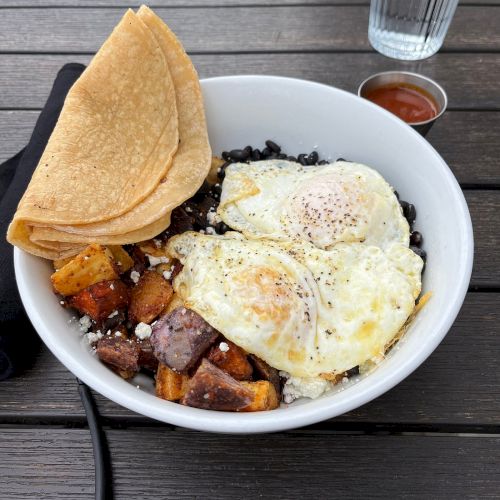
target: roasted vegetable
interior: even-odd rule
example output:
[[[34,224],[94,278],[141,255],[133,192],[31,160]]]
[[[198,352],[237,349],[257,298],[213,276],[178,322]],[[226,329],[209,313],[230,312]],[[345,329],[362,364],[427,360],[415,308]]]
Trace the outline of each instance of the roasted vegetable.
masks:
[[[279,400],[281,393],[281,383],[279,375],[278,370],[268,365],[265,361],[258,357],[252,354],[251,353],[248,357],[255,370],[254,373],[255,378],[265,380],[271,382],[275,389]]]
[[[139,369],[139,349],[136,343],[120,337],[109,335],[111,336],[105,336],[98,341],[96,349],[96,352],[101,361],[115,367],[116,369],[128,372],[137,372]]]
[[[251,380],[253,370],[252,366],[247,359],[245,352],[239,347],[233,343],[227,340],[215,346],[211,349],[207,357],[209,361],[230,375],[237,380]]]
[[[167,305],[164,311],[164,314],[167,314],[171,312],[175,309],[179,307],[183,307],[183,302],[179,295],[180,294],[174,293],[171,300],[170,301]]]
[[[116,245],[111,245],[107,247],[113,256],[114,260],[118,267],[120,275],[132,268],[134,264],[134,260],[130,256],[123,248],[122,246]]]
[[[203,353],[215,342],[219,333],[213,328],[197,313],[184,307],[180,307],[163,316],[153,327],[153,331],[150,339],[154,353],[160,362],[180,373],[185,373],[194,366]]]
[[[129,296],[127,287],[121,280],[106,280],[89,286],[72,297],[68,298],[68,304],[83,314],[87,314],[95,321],[102,321],[106,319],[117,311],[125,308],[129,301]]]
[[[141,340],[136,340],[139,351],[139,363],[140,367],[148,370],[152,372],[156,372],[159,364],[157,359],[154,355],[151,344],[148,338]]]
[[[140,278],[136,286],[132,288],[129,310],[129,319],[134,323],[144,322],[148,324],[156,318],[166,307],[173,295],[173,290],[171,284],[154,271],[146,271]]]
[[[118,273],[111,253],[108,249],[96,244],[92,244],[57,271],[52,274],[51,278],[53,286],[56,292],[64,296],[74,295],[91,285],[104,280],[111,280],[118,279]]]
[[[243,385],[205,359],[203,359],[200,366],[188,384],[188,390],[180,402],[185,405],[199,408],[224,411],[237,411],[249,406],[252,402],[254,397],[254,392]]]
[[[177,401],[183,397],[186,393],[188,388],[189,378],[187,375],[180,374],[175,372],[165,365],[159,363],[156,378],[156,395],[161,398],[171,401]]]
[[[64,258],[62,259],[54,260],[53,263],[54,270],[56,271],[60,269],[65,265],[75,258],[75,256],[73,256],[71,257]]]
[[[268,381],[260,380],[261,381],[249,382],[240,382],[244,387],[251,390],[254,395],[253,401],[247,406],[239,410],[245,412],[263,411],[276,409],[279,405],[279,400],[275,389],[272,383]]]

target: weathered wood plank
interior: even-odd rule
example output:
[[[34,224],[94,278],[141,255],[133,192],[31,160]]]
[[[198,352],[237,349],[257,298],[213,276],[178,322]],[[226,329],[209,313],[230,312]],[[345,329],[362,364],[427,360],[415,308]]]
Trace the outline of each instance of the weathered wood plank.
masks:
[[[491,184],[500,185],[500,170],[498,166],[498,159],[500,155],[500,144],[497,140],[497,132],[500,128],[500,112],[448,112],[432,129],[427,138],[447,162],[460,182],[466,184]],[[38,111],[0,111],[0,163],[12,156],[24,146],[29,139],[34,124],[38,115]]]
[[[399,385],[373,402],[329,422],[323,426],[334,428],[347,423],[399,424],[403,426],[412,424],[433,425],[497,425],[500,412],[500,320],[500,294],[488,293],[470,293],[455,324],[441,345],[419,369]],[[25,419],[45,421],[55,417],[63,421],[82,420],[84,414],[78,395],[75,378],[44,348],[37,359],[33,368],[21,377],[2,382],[0,394],[0,421],[13,422]],[[128,423],[152,421],[133,413],[97,394],[97,399],[101,413],[108,418],[113,420],[126,418]]]
[[[367,36],[368,6],[299,5],[295,6],[216,8],[159,8],[155,11],[165,19],[181,39],[187,50],[200,52],[239,51],[370,50]],[[124,11],[123,6],[118,8],[88,9],[69,8],[61,9],[30,8],[24,9],[3,9],[0,18],[0,51],[69,52],[95,52],[117,23]],[[500,33],[496,28],[500,21],[500,8],[490,6],[486,16],[483,7],[459,6],[456,13],[444,46],[445,50],[498,50],[500,46]]]
[[[497,88],[500,77],[500,54],[439,54],[424,62],[397,62],[377,54],[294,53],[290,54],[240,54],[194,55],[192,59],[201,78],[239,74],[270,74],[312,80],[355,92],[362,80],[374,73],[398,68],[422,73],[440,82],[448,93],[450,109],[500,109],[500,93]],[[74,55],[0,55],[0,108],[42,108],[58,70],[67,62],[77,62],[88,63],[90,56]],[[462,134],[466,137],[467,130],[454,130],[455,135]]]
[[[63,7],[83,7],[87,8],[114,7],[118,3],[114,0],[5,0],[1,3],[3,7]],[[171,7],[206,7],[223,6],[227,7],[238,6],[261,6],[264,2],[257,0],[197,0],[193,1],[187,0],[156,0],[153,2],[148,2],[148,5],[154,9],[166,6]],[[365,0],[353,0],[348,2],[345,0],[266,0],[265,4],[274,6],[289,5],[333,5],[350,3],[349,5],[369,6],[369,1]],[[500,0],[461,0],[460,6],[471,5],[500,5]],[[119,0],[120,6],[135,8],[142,3],[135,0]]]
[[[278,434],[262,436],[233,436],[155,429],[108,430],[107,434],[113,458],[115,493],[117,499],[143,498],[150,499],[216,498],[221,499],[248,498],[333,498],[357,498],[497,498],[500,481],[498,472],[500,437],[377,436],[321,434]],[[93,468],[88,430],[36,429],[1,429],[0,468],[3,498],[29,498],[36,490],[38,498],[92,498]]]

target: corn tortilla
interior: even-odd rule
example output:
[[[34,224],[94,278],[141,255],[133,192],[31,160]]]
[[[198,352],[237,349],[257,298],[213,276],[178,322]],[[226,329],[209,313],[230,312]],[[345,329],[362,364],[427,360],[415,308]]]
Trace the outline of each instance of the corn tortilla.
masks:
[[[153,192],[169,170],[179,142],[178,123],[175,89],[163,51],[152,32],[130,9],[100,49],[88,67],[70,90],[55,128],[18,208],[8,232],[8,241],[30,251],[34,249],[26,240],[31,234],[30,223],[36,223],[49,226],[55,224],[78,224],[111,219],[129,211]]]

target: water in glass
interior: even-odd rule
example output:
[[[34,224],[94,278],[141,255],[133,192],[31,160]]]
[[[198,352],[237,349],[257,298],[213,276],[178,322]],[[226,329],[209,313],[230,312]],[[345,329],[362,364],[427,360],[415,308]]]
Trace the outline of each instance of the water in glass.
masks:
[[[369,39],[372,46],[379,52],[389,57],[407,60],[417,60],[426,58],[436,53],[442,45],[457,5],[458,0],[371,0],[369,24]]]

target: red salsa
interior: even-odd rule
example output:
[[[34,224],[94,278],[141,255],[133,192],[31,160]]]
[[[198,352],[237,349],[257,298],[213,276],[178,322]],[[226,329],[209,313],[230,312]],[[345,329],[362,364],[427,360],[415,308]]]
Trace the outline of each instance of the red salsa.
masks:
[[[391,112],[406,122],[412,124],[429,120],[438,115],[438,105],[432,96],[425,90],[415,85],[404,83],[398,83],[381,86],[367,92],[364,97]]]

